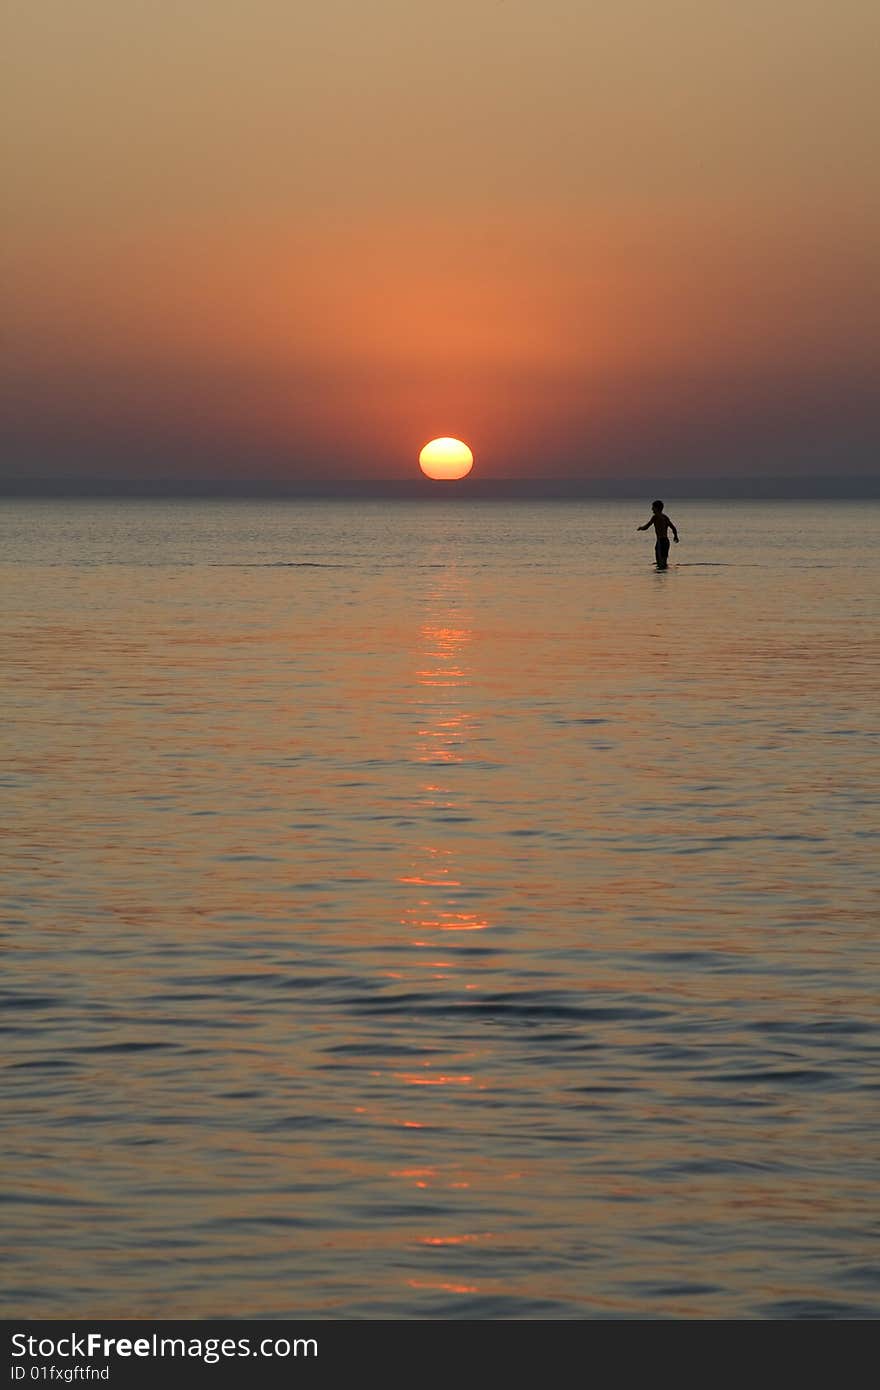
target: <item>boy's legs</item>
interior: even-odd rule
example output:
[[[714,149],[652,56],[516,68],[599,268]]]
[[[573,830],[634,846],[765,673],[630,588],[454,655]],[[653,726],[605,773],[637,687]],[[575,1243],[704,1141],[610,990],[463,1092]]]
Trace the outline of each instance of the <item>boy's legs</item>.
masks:
[[[655,545],[655,556],[657,567],[663,569],[667,567],[667,563],[670,546],[669,538],[658,538]]]

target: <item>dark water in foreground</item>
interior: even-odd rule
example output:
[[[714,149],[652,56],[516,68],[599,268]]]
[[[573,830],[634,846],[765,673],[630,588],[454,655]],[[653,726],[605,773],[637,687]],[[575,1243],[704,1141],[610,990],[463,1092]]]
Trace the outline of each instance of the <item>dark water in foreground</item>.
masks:
[[[880,1023],[876,898],[876,506],[668,506],[684,537],[667,574],[653,573],[641,509],[607,504],[12,504],[3,505],[4,864],[3,1095],[7,1315],[408,1317],[793,1316],[880,1315],[877,1190]]]

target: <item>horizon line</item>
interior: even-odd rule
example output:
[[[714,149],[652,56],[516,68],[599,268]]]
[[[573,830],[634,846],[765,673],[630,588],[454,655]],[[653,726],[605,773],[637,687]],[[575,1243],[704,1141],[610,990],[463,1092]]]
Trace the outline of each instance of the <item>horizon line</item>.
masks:
[[[34,476],[0,475],[0,498],[181,498],[313,498],[329,500],[334,497],[443,500],[461,499],[548,500],[627,500],[665,492],[683,498],[725,500],[864,500],[880,498],[880,477],[865,475],[769,475],[762,477],[719,475],[708,479],[654,474],[649,477],[589,478],[565,476],[474,477],[438,482],[423,477],[257,478],[208,478],[171,476],[121,478],[97,475],[56,475]]]

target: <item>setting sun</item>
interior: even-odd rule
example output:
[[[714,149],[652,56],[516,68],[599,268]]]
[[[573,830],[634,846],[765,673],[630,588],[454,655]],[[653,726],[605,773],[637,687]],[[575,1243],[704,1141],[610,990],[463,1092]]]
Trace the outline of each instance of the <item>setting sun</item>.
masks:
[[[474,460],[472,452],[468,446],[457,439],[442,437],[431,441],[420,451],[419,462],[422,472],[433,480],[454,480],[462,478],[472,470]]]

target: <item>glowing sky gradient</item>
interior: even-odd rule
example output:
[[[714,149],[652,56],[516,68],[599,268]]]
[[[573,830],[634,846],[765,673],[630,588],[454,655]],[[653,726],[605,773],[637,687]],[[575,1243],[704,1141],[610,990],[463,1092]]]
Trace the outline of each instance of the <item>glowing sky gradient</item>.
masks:
[[[868,472],[880,437],[875,400],[880,327],[876,59],[880,20],[871,0],[614,1],[455,0],[421,5],[408,0],[329,0],[310,8],[279,0],[12,0],[4,82],[11,134],[4,173],[10,215],[4,240],[3,473],[408,478],[422,442],[436,435],[466,438],[491,476],[741,473]]]

